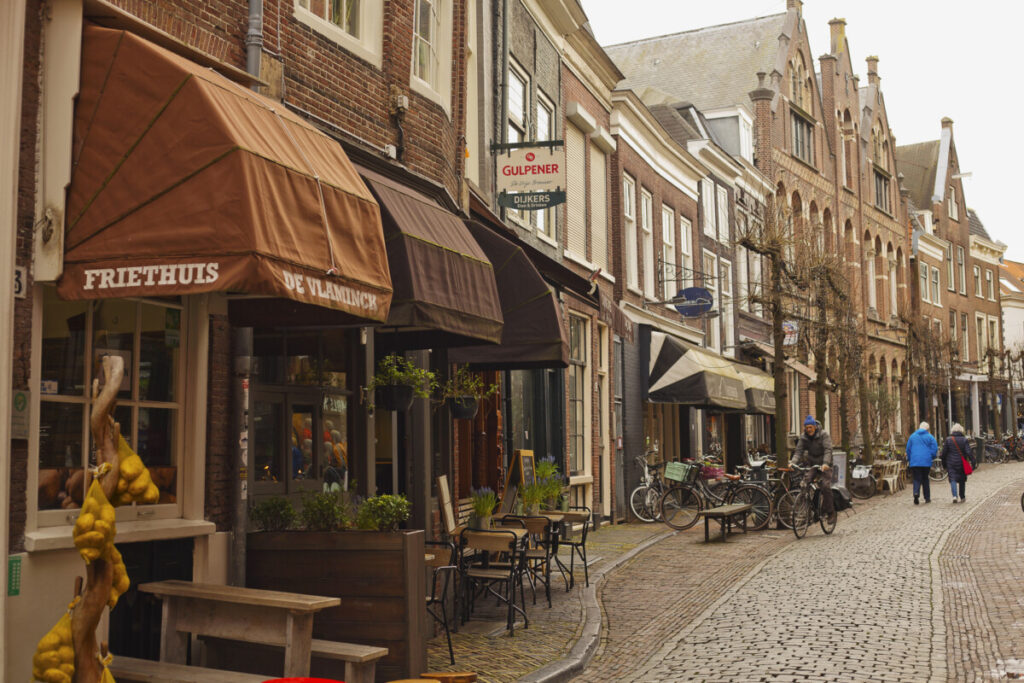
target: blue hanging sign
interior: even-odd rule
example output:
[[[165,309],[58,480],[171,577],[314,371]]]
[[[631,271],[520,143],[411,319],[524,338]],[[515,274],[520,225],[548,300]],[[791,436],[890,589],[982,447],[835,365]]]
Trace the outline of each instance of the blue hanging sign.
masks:
[[[673,303],[676,310],[682,315],[686,317],[696,317],[708,312],[714,304],[712,295],[708,289],[701,287],[690,287],[682,289],[678,292]]]

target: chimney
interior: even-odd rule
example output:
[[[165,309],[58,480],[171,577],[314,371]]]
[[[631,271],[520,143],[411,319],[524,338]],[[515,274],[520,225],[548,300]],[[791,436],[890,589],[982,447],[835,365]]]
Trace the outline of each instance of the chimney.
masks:
[[[787,0],[787,10],[796,9],[798,13],[798,17],[802,15],[802,8],[803,4],[802,0]]]
[[[953,120],[948,117],[942,117],[941,124],[943,129],[949,128],[951,131],[953,124]]]
[[[880,76],[879,78],[877,67],[879,59],[877,56],[870,56],[866,58],[869,84],[876,85],[880,82]]]
[[[845,48],[845,34],[846,20],[843,18],[835,18],[829,21],[831,36],[831,41],[830,54],[840,54]]]

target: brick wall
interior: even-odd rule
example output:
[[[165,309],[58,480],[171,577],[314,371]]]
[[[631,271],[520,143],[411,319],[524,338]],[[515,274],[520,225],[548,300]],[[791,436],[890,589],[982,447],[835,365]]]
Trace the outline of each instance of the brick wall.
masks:
[[[209,362],[205,475],[205,504],[206,518],[216,524],[218,531],[230,530],[232,512],[236,504],[234,484],[236,470],[232,467],[234,445],[231,435],[234,429],[232,393],[232,366],[231,329],[226,316],[212,315],[210,321],[209,340]]]

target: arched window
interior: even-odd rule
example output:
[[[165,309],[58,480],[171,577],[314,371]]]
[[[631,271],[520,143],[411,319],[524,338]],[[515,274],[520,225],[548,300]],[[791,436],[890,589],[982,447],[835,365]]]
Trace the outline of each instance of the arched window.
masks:
[[[791,97],[793,102],[802,108],[807,108],[805,103],[809,98],[806,97],[807,84],[807,73],[804,65],[802,56],[798,53],[791,62],[790,67],[790,79]]]

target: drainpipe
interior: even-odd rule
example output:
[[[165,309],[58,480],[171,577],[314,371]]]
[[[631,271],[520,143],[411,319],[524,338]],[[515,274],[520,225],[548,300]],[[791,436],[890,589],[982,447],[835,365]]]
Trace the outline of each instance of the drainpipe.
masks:
[[[509,0],[502,0],[502,34],[501,38],[502,50],[500,82],[501,86],[501,104],[499,117],[500,127],[500,137],[502,144],[508,144],[508,127],[507,123],[508,111],[508,79],[510,55],[509,38],[510,29],[509,12]],[[500,208],[500,216],[503,221],[507,218],[507,210],[504,206]],[[495,163],[495,186],[497,183],[497,171]]]
[[[263,0],[249,0],[248,27],[245,41],[246,49],[246,71],[259,79],[261,68],[261,58],[263,43]],[[258,91],[259,85],[254,83],[251,88]]]

